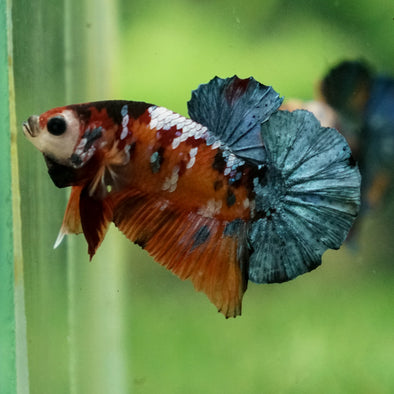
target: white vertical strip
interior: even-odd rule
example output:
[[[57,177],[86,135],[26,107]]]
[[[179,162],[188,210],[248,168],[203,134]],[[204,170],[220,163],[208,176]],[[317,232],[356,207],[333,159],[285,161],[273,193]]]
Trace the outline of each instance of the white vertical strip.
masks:
[[[129,334],[125,332],[124,311],[125,306],[122,295],[117,291],[123,281],[124,267],[121,254],[116,247],[118,234],[112,227],[92,262],[88,263],[87,248],[83,238],[71,235],[65,240],[67,247],[69,358],[69,378],[71,394],[83,394],[87,392],[127,394],[131,393],[130,380],[130,357],[126,352],[125,340]],[[67,103],[74,103],[76,96],[81,96],[81,92],[77,91],[75,71],[87,75],[81,90],[87,94],[81,99],[85,101],[110,99],[114,95],[113,82],[116,77],[117,41],[117,16],[116,3],[103,0],[85,0],[83,6],[79,4],[79,26],[74,23],[76,0],[64,0],[65,28],[65,41],[64,45],[66,66],[65,73]],[[83,60],[77,64],[87,70],[75,70],[75,55],[83,52]],[[83,26],[85,33],[77,43],[74,29],[77,25],[78,31]]]

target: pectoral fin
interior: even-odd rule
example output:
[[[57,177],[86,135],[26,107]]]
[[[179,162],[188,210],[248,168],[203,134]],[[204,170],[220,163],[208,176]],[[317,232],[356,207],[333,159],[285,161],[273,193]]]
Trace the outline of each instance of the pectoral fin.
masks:
[[[71,189],[71,193],[69,199],[64,216],[62,225],[55,243],[53,248],[57,248],[61,243],[65,235],[70,234],[78,234],[82,232],[82,227],[81,223],[79,203],[80,199],[80,195],[82,190],[82,186],[73,186]]]

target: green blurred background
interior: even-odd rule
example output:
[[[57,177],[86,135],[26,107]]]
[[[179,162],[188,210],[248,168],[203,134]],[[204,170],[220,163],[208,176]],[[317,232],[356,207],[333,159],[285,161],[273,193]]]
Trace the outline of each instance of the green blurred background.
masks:
[[[66,191],[55,188],[47,174],[43,158],[20,134],[18,139],[29,381],[30,393],[394,393],[394,318],[393,314],[394,206],[393,200],[365,220],[358,250],[342,249],[325,253],[322,267],[291,282],[279,285],[250,285],[244,298],[243,316],[225,320],[204,295],[195,292],[191,283],[181,281],[154,262],[146,253],[130,243],[113,227],[90,264],[83,237],[70,237],[56,250],[51,249],[60,227],[67,198]],[[394,2],[381,0],[292,1],[288,0],[246,1],[227,0],[119,1],[68,0],[31,2],[19,0],[13,2],[14,72],[18,125],[31,114],[69,103],[118,98],[151,102],[184,114],[191,90],[215,76],[253,76],[261,82],[272,85],[282,96],[310,99],[315,95],[316,83],[329,68],[344,59],[364,58],[379,71],[394,74]]]

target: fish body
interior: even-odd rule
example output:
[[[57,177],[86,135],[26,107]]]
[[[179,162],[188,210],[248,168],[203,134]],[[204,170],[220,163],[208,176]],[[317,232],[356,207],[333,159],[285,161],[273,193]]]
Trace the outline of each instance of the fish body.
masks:
[[[324,129],[308,111],[277,111],[282,100],[272,88],[259,83],[252,78],[242,80],[235,76],[227,79],[216,78],[194,91],[188,105],[191,120],[160,106],[134,101],[110,101],[73,105],[52,109],[39,116],[32,116],[24,125],[25,136],[44,154],[50,177],[58,187],[72,186],[72,190],[56,245],[60,243],[64,235],[83,232],[87,241],[90,258],[94,255],[112,221],[130,240],[142,247],[159,262],[181,278],[192,280],[197,290],[203,291],[227,318],[241,314],[241,302],[249,279],[259,283],[283,282],[319,266],[324,251],[328,248],[339,248],[358,212],[360,176],[344,138],[333,129]]]

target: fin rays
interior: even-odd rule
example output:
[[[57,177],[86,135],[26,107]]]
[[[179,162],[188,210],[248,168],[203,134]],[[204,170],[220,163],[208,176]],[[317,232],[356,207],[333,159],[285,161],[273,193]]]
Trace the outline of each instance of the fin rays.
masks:
[[[166,202],[161,202],[154,198],[136,193],[132,193],[117,202],[114,212],[114,223],[129,239],[146,249],[157,261],[182,279],[191,279],[196,289],[205,292],[209,298],[226,317],[235,316],[241,314],[241,302],[243,293],[246,288],[245,272],[243,268],[246,264],[241,264],[237,255],[238,243],[247,241],[245,237],[238,238],[224,235],[226,223],[213,218],[203,217],[193,212],[186,213],[177,211],[174,207],[168,206]]]
[[[250,241],[254,249],[250,262],[249,276],[251,280],[260,283],[289,280],[320,265],[322,254],[329,248],[338,249],[344,240],[357,214],[360,201],[360,177],[358,169],[352,163],[350,150],[345,140],[336,130],[323,128],[311,113],[302,110],[290,113],[286,111],[279,111],[271,116],[270,120],[262,125],[262,135],[266,145],[268,174],[266,185],[255,182],[256,206],[261,217],[252,226]]]
[[[192,96],[188,104],[190,118],[207,127],[209,131],[235,154],[242,158],[261,164],[265,159],[264,145],[260,133],[261,124],[267,120],[281,105],[282,100],[276,92],[271,87],[261,84],[252,78],[244,79],[233,76],[232,78],[222,79],[216,77],[207,84],[200,85],[198,89],[192,92]]]

